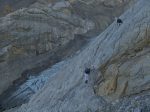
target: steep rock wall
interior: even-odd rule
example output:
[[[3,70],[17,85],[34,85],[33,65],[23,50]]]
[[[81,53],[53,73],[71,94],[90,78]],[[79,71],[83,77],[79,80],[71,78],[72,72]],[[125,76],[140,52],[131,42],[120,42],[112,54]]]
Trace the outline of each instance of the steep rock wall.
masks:
[[[57,111],[66,112],[76,112],[80,111],[85,112],[89,111],[94,112],[103,110],[103,112],[114,112],[137,111],[141,111],[139,107],[145,104],[146,108],[144,108],[146,112],[150,111],[147,108],[150,96],[145,94],[149,91],[149,68],[149,52],[149,43],[150,35],[149,31],[150,27],[150,2],[146,0],[139,0],[136,5],[121,16],[124,20],[124,22],[120,27],[115,23],[111,24],[106,30],[95,39],[89,43],[87,47],[76,56],[69,60],[55,76],[51,78],[47,84],[35,95],[33,97],[28,104],[24,104],[21,108],[13,110],[16,112],[59,112]],[[93,85],[94,80],[90,80],[88,85],[84,84],[83,79],[83,72],[86,65],[93,66],[98,71],[104,79],[100,84],[104,84],[108,81],[108,91],[98,92],[98,96],[94,94]],[[138,94],[138,97],[125,98],[118,101],[119,103],[114,103],[115,106],[111,110],[111,106],[107,105],[111,100],[118,99],[120,95],[120,92],[122,96]],[[103,90],[103,86],[99,85],[99,90]],[[121,91],[119,91],[120,85],[121,86]],[[91,77],[95,77],[93,74]],[[138,103],[134,104],[134,101]],[[118,104],[121,106],[116,106]],[[128,69],[128,71],[125,70]]]
[[[29,7],[20,9],[12,13],[7,15],[6,17],[0,18],[0,72],[2,79],[0,89],[0,93],[7,89],[12,83],[21,80],[25,80],[27,76],[30,72],[33,73],[37,73],[41,71],[59,61],[71,55],[78,50],[87,42],[88,37],[93,37],[106,28],[114,19],[114,17],[118,15],[125,10],[125,7],[129,6],[130,0],[122,2],[113,0],[113,2],[97,0],[97,1],[92,0],[91,2],[87,1],[79,1],[81,0],[73,1],[66,1],[48,0],[42,1],[44,0],[38,0],[37,2],[33,3],[26,1]],[[23,2],[16,2],[19,4],[24,3]],[[9,3],[9,0],[4,2]],[[107,4],[109,6],[104,6]],[[17,78],[21,77],[21,79]]]

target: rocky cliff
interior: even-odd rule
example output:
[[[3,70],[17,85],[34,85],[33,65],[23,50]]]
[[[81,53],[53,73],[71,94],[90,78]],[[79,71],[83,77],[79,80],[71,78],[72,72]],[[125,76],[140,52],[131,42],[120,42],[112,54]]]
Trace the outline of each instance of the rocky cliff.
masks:
[[[50,65],[57,62],[59,60],[65,56],[66,56],[68,51],[62,50],[64,49],[68,49],[64,46],[66,45],[73,40],[74,40],[75,35],[79,35],[86,32],[93,27],[92,23],[86,21],[73,15],[71,16],[64,13],[58,12],[53,12],[51,9],[47,8],[31,8],[27,9],[25,8],[19,10],[0,19],[0,49],[1,47],[0,54],[0,73],[3,80],[0,85],[0,94],[8,85],[8,84],[18,78],[21,74],[26,75],[28,71],[28,69],[39,67]],[[72,47],[73,47],[73,44],[67,46]],[[83,37],[84,38],[80,39],[81,41],[85,38]],[[78,49],[78,47],[77,47],[73,49]],[[49,61],[48,63],[45,61]]]
[[[12,112],[149,112],[150,110],[150,95],[150,73],[149,69],[150,65],[150,54],[149,50],[150,40],[150,3],[148,0],[139,0],[135,5],[124,13],[121,17],[124,23],[119,26],[115,22],[110,25],[107,29],[89,43],[84,49],[80,51],[73,57],[67,60],[65,64],[61,68],[54,76],[49,79],[47,84],[39,91],[34,95],[28,103],[23,105],[19,108],[15,108],[9,111]],[[93,68],[90,77],[90,82],[87,84],[84,83],[83,78],[83,72],[86,66]]]
[[[146,0],[136,0],[132,1],[126,0],[114,0],[110,2],[109,0],[89,0],[91,1],[78,0],[58,1],[54,0],[48,1],[39,1],[31,5],[30,8],[24,8],[16,11],[0,19],[0,74],[2,80],[0,86],[1,93],[13,83],[21,86],[12,94],[5,92],[2,95],[4,99],[0,98],[5,107],[6,108],[10,106],[10,108],[18,105],[11,105],[15,102],[24,103],[24,101],[17,100],[20,98],[28,98],[31,100],[28,103],[21,106],[7,111],[8,112],[149,112],[150,98],[150,78],[149,74],[150,60],[149,46],[150,42],[150,23],[150,2]],[[86,66],[93,68],[90,77],[90,82],[85,85],[83,78],[83,72]],[[114,19],[114,17],[119,15],[130,7],[120,18],[124,21],[119,27],[115,20],[106,30],[104,30]],[[43,70],[61,60],[65,60],[63,62],[45,70]],[[104,31],[95,38],[92,39],[88,37],[93,37],[102,31]],[[30,99],[30,94],[36,94]],[[26,83],[22,84],[24,81],[19,82],[27,79]],[[21,75],[22,73],[22,78],[18,79]],[[68,58],[71,54],[73,57]]]
[[[22,4],[22,6],[16,4],[12,1],[5,1],[1,0],[2,3],[7,4],[12,4],[13,7],[17,6],[16,11],[9,14],[5,16],[0,18],[0,74],[2,81],[0,81],[0,94],[5,90],[11,85],[21,80],[21,82],[29,76],[26,74],[33,74],[38,73],[43,70],[71,55],[78,50],[88,42],[89,37],[93,37],[103,30],[113,21],[115,16],[117,16],[133,3],[129,0],[125,1],[121,1],[115,0],[113,2],[97,0],[98,1],[79,1],[81,0],[73,1],[66,1],[48,0],[42,1],[44,0],[32,1],[33,2],[26,1],[26,6],[29,8],[23,8],[24,0],[17,2],[18,4]]]
[[[0,0],[0,8],[1,12],[0,13],[0,17],[3,16],[4,16],[21,8],[25,8],[28,7],[36,2],[38,0]]]

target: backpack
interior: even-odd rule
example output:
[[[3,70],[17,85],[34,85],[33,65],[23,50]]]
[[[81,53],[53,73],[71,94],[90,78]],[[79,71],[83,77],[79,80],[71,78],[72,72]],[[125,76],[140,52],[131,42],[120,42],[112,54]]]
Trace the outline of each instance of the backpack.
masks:
[[[117,23],[122,23],[124,22],[120,19],[117,19]]]

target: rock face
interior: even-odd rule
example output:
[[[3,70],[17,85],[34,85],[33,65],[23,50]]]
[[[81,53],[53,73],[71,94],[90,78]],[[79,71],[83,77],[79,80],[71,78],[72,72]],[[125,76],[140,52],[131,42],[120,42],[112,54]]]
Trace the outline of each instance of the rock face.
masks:
[[[90,21],[84,21],[83,19],[68,15],[63,13],[58,12],[53,12],[51,9],[47,8],[43,8],[39,9],[35,8],[31,8],[27,9],[21,9],[0,19],[0,35],[0,49],[1,47],[0,54],[0,73],[3,80],[0,85],[0,94],[9,84],[20,76],[23,71],[39,66],[43,66],[44,61],[46,61],[50,58],[53,60],[49,62],[49,66],[52,63],[56,62],[65,56],[66,56],[68,51],[70,52],[69,50],[64,52],[65,46],[66,45],[73,40],[74,40],[75,35],[85,33],[94,26],[92,24]],[[60,58],[60,54],[57,52],[62,53]],[[79,47],[74,48],[75,49]]]
[[[64,65],[65,61],[65,60],[63,61],[55,64],[55,65],[48,69],[38,74],[38,76],[33,76],[33,73],[31,77],[30,75],[27,80],[22,84],[14,86],[14,85],[12,86],[0,96],[0,103],[2,107],[1,111],[2,110],[5,110],[19,106],[22,104],[26,103],[31,99],[29,98],[43,87],[46,82],[47,84],[48,79],[52,77],[58,72],[60,71],[62,66]]]
[[[128,8],[131,6],[129,5],[134,3],[134,1],[128,0],[96,0],[68,0],[71,5],[72,12],[81,17],[85,19],[87,19],[93,21],[95,25],[94,29],[92,29],[92,31],[87,34],[90,35],[96,35],[98,34],[111,24],[115,17],[119,16],[123,12]]]
[[[67,1],[49,0],[27,1],[23,6],[18,4],[22,4],[26,1],[23,0],[20,1],[15,4],[15,2],[7,0],[5,1],[1,0],[1,3],[7,4],[8,3],[15,7],[17,11],[13,12],[4,17],[0,18],[0,75],[1,79],[0,84],[0,95],[4,91],[11,85],[19,80],[27,79],[27,74],[37,73],[71,55],[78,50],[86,43],[87,43],[88,37],[93,37],[104,29],[113,21],[115,16],[117,16],[126,9],[126,7],[133,3],[129,0],[122,2],[114,0],[114,2],[109,3],[109,1],[103,1],[99,0],[95,1],[94,0],[90,1],[83,1],[79,0],[75,1]],[[21,8],[23,7],[29,7],[27,8]]]
[[[0,16],[5,16],[5,15],[17,10],[18,9],[28,7],[36,2],[38,0],[0,0],[0,7],[1,13],[0,11]]]
[[[150,2],[146,0],[138,0],[136,5],[123,14],[121,17],[124,21],[122,25],[118,26],[115,22],[109,26],[106,30],[88,44],[86,48],[81,51],[75,56],[68,60],[62,67],[62,69],[51,78],[49,80],[47,84],[37,93],[33,96],[29,103],[23,105],[19,108],[14,109],[9,111],[14,112],[131,112],[129,111],[136,112],[149,112],[150,110],[149,105],[150,95],[150,70],[149,72],[150,60],[149,48],[150,42]],[[91,66],[95,68],[91,74],[89,83],[85,84],[83,80],[83,72],[86,66]],[[113,101],[118,98],[120,100]]]

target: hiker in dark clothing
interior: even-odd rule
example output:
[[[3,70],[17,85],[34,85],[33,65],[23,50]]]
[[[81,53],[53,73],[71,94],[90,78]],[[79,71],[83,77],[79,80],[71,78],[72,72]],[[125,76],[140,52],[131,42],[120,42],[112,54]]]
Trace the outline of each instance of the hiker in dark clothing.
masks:
[[[117,24],[120,26],[123,22],[120,18],[117,18]]]
[[[86,68],[85,71],[86,74],[90,74],[91,71],[90,68]]]
[[[84,72],[84,80],[86,84],[88,83],[89,79],[89,75],[91,71],[91,69],[90,68],[86,68]]]

